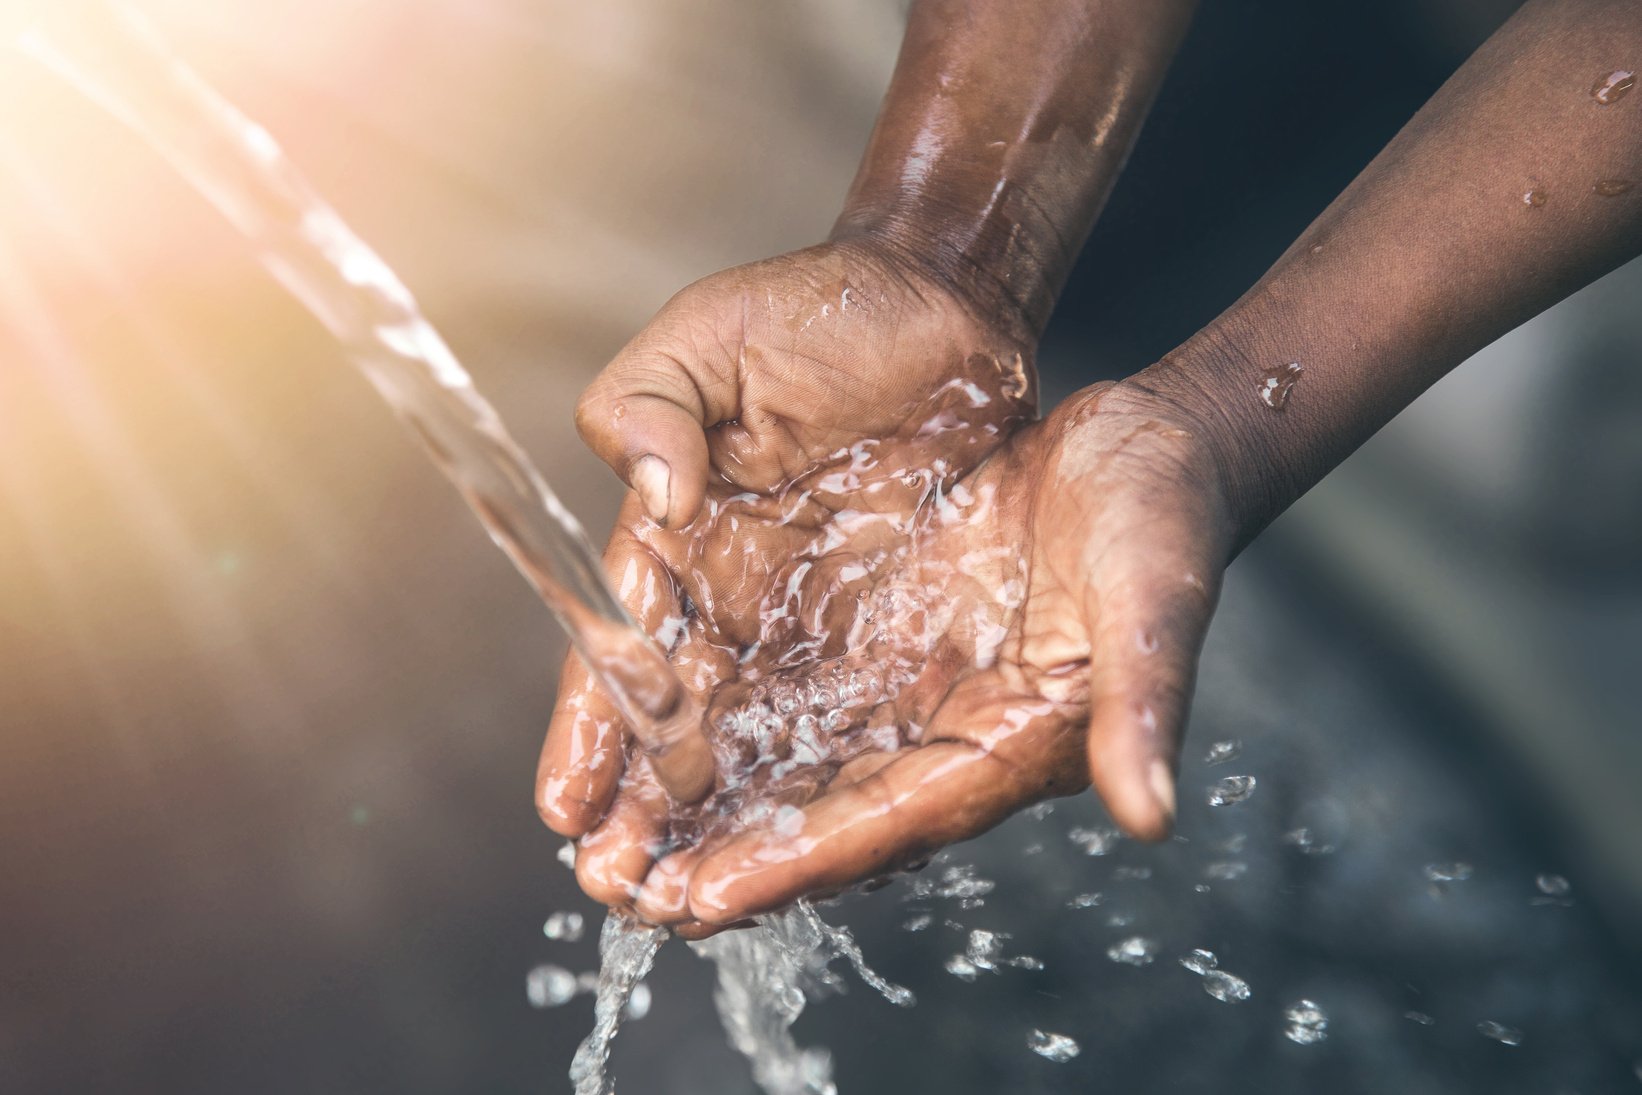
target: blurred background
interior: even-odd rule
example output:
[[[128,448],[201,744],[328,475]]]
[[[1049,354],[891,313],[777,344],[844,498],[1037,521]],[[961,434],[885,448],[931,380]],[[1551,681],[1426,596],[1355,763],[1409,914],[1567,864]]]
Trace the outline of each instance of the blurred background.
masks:
[[[555,1092],[592,1015],[585,995],[553,1011],[530,1007],[525,972],[540,963],[591,969],[594,945],[543,939],[550,911],[594,916],[531,810],[530,782],[565,640],[448,488],[320,330],[259,268],[242,242],[139,141],[17,53],[0,63],[0,1092]],[[1234,568],[1203,663],[1177,842],[1089,857],[1067,831],[1104,823],[1087,796],[945,853],[998,885],[978,908],[915,897],[906,883],[828,909],[921,1004],[901,1012],[864,989],[811,1006],[796,1033],[832,1049],[841,1091],[1618,1092],[1642,1090],[1642,716],[1637,715],[1642,624],[1642,267],[1633,263],[1494,345],[1443,382],[1281,520]],[[892,0],[525,2],[521,0],[143,0],[174,48],[274,134],[350,222],[397,269],[570,505],[599,537],[618,503],[618,483],[577,444],[569,418],[579,388],[674,290],[712,270],[820,240],[836,212],[885,86],[905,13]],[[1041,356],[1048,396],[1144,367],[1231,303],[1515,5],[1489,0],[1322,5],[1296,0],[1206,3],[1065,297]],[[711,1016],[709,966],[670,944],[653,975],[654,1008],[620,1037],[614,1071],[625,1092],[746,1093],[753,1083]],[[972,927],[1011,932],[1005,951],[1044,963],[963,982],[942,969]],[[1214,1000],[1174,956],[1204,946],[1252,987],[1243,1003]],[[1328,1040],[1304,1047],[1283,1038],[1283,1008],[1304,996],[1329,1013]],[[1032,1027],[1075,1037],[1083,1054],[1058,1065],[1027,1052]],[[1230,773],[1258,778],[1246,803],[1211,809],[1204,787]],[[1158,941],[1151,966],[1113,963],[1106,949],[1137,933]],[[1202,759],[1211,742],[1237,739],[1241,755],[1211,768]],[[1433,884],[1425,868],[1458,864],[1470,877]],[[1515,1046],[1478,1033],[1489,1021],[1521,1033]]]

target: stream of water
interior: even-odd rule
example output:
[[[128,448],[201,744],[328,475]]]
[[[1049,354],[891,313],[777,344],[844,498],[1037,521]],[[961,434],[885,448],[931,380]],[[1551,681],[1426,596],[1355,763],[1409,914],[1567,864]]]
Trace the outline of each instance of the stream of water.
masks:
[[[398,278],[309,184],[267,130],[241,113],[175,56],[134,11],[116,2],[41,7],[38,23],[22,32],[18,44],[148,141],[173,167],[251,241],[265,267],[338,338],[349,357],[417,438],[567,631],[582,658],[617,705],[673,796],[691,802],[706,792],[712,780],[712,758],[700,729],[700,716],[658,647],[638,630],[611,590],[583,527],[561,502]]]

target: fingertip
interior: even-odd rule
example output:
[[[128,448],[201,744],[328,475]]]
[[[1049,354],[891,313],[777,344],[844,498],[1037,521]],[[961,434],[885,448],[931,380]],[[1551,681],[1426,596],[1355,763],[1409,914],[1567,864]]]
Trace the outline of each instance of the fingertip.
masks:
[[[646,454],[634,462],[628,477],[630,485],[638,495],[647,515],[661,527],[668,527],[671,507],[670,486],[672,477],[670,467],[666,461],[653,454]]]
[[[590,829],[598,818],[588,801],[571,798],[564,794],[561,779],[547,777],[538,779],[535,797],[536,809],[543,822],[554,832],[573,840],[581,837]]]
[[[1113,820],[1126,835],[1145,843],[1165,840],[1173,831],[1177,802],[1172,770],[1165,759],[1148,753],[1134,735],[1114,734],[1097,726],[1091,728],[1088,745],[1091,782],[1101,798]]]

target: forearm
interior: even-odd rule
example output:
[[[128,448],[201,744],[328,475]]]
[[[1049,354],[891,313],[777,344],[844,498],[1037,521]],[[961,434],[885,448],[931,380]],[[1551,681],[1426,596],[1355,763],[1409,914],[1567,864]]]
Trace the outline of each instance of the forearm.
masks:
[[[1004,314],[1030,337],[1038,335],[1136,136],[1190,16],[1195,0],[918,0],[911,13],[900,59],[834,238],[873,235],[959,288],[985,310]]]
[[[1642,8],[1622,0],[1538,0],[1528,4],[1474,55],[1247,295],[1173,356],[1143,375],[1143,381],[1194,404],[1229,437],[1223,459],[1234,516],[1246,540],[1436,380],[1475,351],[1564,296],[1642,251],[1642,91],[1597,96],[1592,90],[1642,65]],[[1295,379],[1286,404],[1275,397],[1288,379]]]

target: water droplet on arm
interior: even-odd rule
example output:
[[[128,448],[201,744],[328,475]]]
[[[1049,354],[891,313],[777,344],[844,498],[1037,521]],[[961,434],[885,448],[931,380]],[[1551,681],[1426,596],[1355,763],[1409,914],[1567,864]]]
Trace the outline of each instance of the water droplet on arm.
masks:
[[[1282,411],[1285,407],[1292,391],[1303,370],[1302,365],[1296,361],[1270,368],[1264,375],[1257,389],[1260,399],[1273,410]]]
[[[1636,77],[1634,72],[1622,69],[1613,71],[1599,78],[1591,89],[1591,96],[1601,105],[1611,105],[1630,91],[1636,83]]]
[[[1631,190],[1635,184],[1632,180],[1617,178],[1608,178],[1599,180],[1592,185],[1593,192],[1603,197],[1613,197],[1621,195]]]
[[[1522,200],[1525,205],[1535,208],[1544,206],[1548,196],[1543,189],[1536,187],[1530,189],[1523,194]]]

